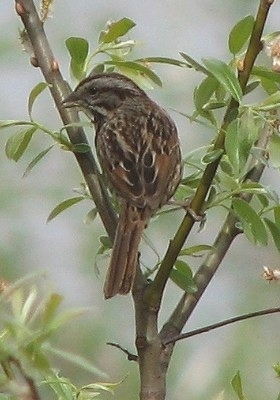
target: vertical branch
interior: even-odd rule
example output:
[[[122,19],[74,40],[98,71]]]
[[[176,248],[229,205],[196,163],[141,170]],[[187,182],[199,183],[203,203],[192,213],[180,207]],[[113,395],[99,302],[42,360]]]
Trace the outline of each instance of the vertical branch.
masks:
[[[21,18],[26,30],[34,51],[33,65],[39,66],[46,81],[50,86],[50,90],[55,103],[64,124],[71,124],[79,121],[78,113],[75,109],[70,110],[62,107],[61,102],[66,96],[71,93],[59,70],[59,66],[52,52],[43,28],[43,24],[38,15],[33,0],[15,0],[15,7],[18,14]],[[82,172],[98,211],[109,237],[113,240],[117,222],[116,216],[109,199],[107,191],[104,185],[95,160],[91,151],[84,153],[75,152],[74,154]],[[72,127],[67,129],[68,135],[70,140],[73,144],[88,143],[83,129],[79,127]]]

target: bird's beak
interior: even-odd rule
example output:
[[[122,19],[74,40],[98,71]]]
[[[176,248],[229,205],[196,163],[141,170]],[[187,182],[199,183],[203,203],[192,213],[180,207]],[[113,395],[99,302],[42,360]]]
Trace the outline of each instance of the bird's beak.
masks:
[[[72,92],[69,96],[64,99],[61,104],[66,108],[77,107],[75,106],[80,106],[80,101],[79,97],[78,97],[76,92]]]

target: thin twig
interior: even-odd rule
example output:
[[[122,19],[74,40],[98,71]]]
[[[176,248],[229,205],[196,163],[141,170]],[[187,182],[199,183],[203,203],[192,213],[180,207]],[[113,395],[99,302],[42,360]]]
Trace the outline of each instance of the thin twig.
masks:
[[[194,336],[214,330],[231,324],[245,320],[246,320],[257,317],[271,314],[278,313],[280,312],[280,307],[275,307],[277,308],[272,308],[254,312],[227,319],[220,322],[205,326],[206,327],[199,328],[189,332],[175,336],[174,337],[167,340],[163,343],[165,346],[171,343],[174,343],[180,340],[186,339]]]
[[[126,349],[124,348],[120,345],[116,343],[111,342],[107,342],[106,344],[117,348],[119,349],[127,355],[127,356],[128,361],[133,361],[138,362],[138,356],[131,353]]]

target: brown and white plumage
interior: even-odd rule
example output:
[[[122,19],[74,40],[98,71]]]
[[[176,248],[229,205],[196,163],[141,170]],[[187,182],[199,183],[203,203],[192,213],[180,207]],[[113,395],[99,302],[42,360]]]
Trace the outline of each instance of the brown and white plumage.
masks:
[[[95,142],[98,156],[101,166],[107,177],[110,185],[120,198],[122,202],[122,206],[112,252],[110,263],[104,288],[104,294],[106,298],[112,297],[118,293],[125,294],[129,292],[133,286],[136,270],[138,254],[138,249],[142,234],[154,212],[167,202],[174,193],[181,178],[182,168],[181,155],[176,127],[170,116],[160,107],[148,97],[146,93],[127,77],[116,73],[103,73],[90,76],[80,83],[75,90],[64,102],[65,107],[79,106],[94,123],[96,132]]]

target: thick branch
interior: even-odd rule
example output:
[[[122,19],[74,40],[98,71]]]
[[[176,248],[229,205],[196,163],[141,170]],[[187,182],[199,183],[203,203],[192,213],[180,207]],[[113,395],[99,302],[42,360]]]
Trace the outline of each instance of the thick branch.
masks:
[[[37,65],[39,66],[46,81],[50,86],[51,93],[64,124],[70,124],[79,122],[78,113],[73,109],[69,110],[62,107],[61,103],[64,98],[70,94],[70,90],[67,84],[63,79],[57,62],[54,57],[44,31],[43,24],[39,18],[38,14],[34,5],[33,0],[16,0],[15,3],[17,12],[21,18],[27,32],[32,45]],[[95,160],[91,151],[84,153],[74,153],[101,218],[110,238],[113,241],[117,220],[116,216],[109,200],[107,192],[100,175]],[[88,143],[83,128],[67,128],[68,135],[70,140],[73,144]]]

